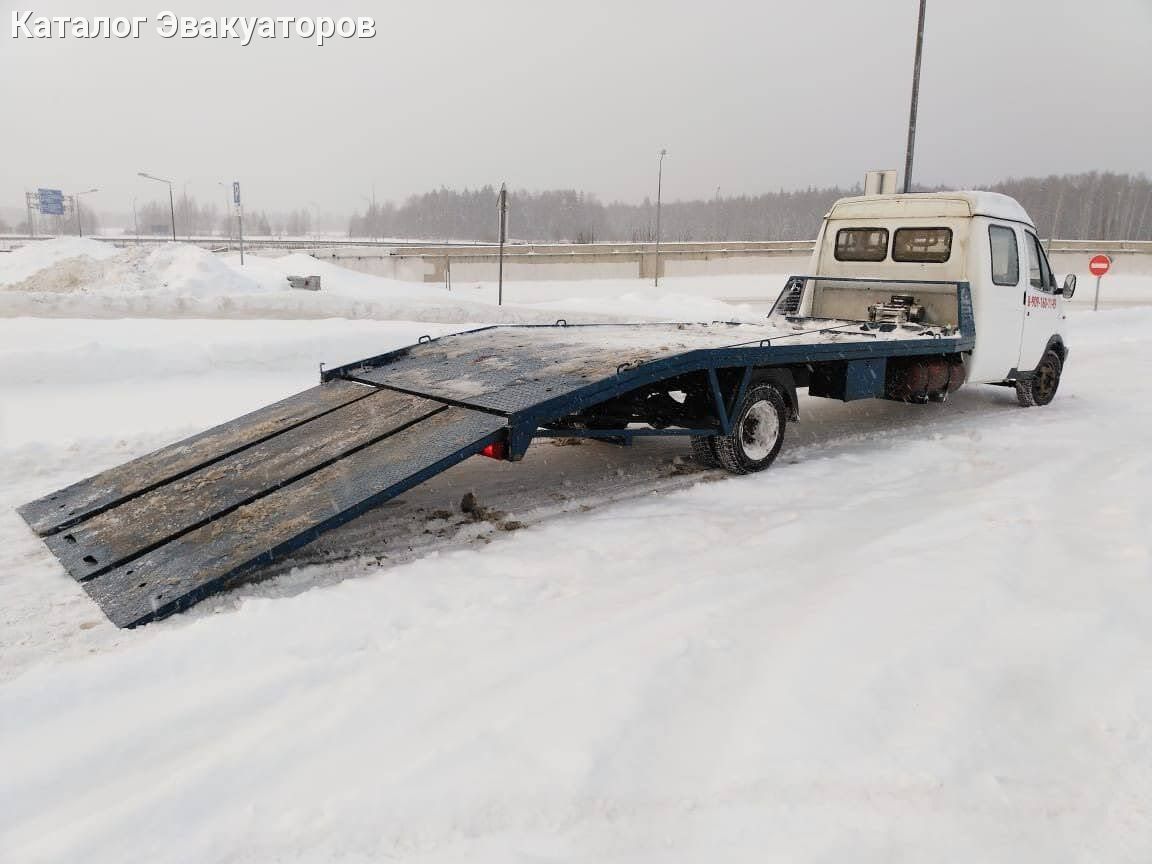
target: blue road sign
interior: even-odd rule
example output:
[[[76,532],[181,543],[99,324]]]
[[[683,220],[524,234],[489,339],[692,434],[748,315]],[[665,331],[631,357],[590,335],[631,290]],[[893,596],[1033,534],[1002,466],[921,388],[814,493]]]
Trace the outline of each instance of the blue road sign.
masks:
[[[238,181],[234,181],[232,185],[233,189],[233,193],[234,205],[239,206],[241,202],[240,191],[240,185]]]
[[[51,215],[64,215],[64,198],[62,190],[39,188],[38,193],[39,209],[42,214]]]

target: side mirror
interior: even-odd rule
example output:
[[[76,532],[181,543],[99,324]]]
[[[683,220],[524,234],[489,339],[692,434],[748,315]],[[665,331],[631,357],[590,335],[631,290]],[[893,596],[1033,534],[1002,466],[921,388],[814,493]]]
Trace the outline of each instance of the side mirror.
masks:
[[[1062,291],[1063,296],[1067,299],[1071,299],[1075,292],[1077,282],[1077,278],[1075,274],[1068,274],[1065,279]]]

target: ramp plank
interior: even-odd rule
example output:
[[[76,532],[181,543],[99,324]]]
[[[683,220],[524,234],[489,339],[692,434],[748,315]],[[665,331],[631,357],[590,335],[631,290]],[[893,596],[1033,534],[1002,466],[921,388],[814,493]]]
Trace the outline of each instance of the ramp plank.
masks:
[[[114,623],[125,628],[175,613],[258,567],[311,541],[324,531],[348,521],[479,451],[504,428],[504,418],[451,406],[423,420],[189,532],[133,560],[84,582],[84,587]]]
[[[94,476],[20,507],[18,511],[37,534],[45,536],[75,524],[118,503],[235,452],[371,394],[375,389],[347,381],[333,381],[294,395],[283,400]]]
[[[390,391],[377,390],[367,396],[216,461],[150,491],[127,500],[76,525],[44,539],[48,546],[74,578],[83,580],[126,561],[220,515],[291,482],[356,449],[377,440],[444,408],[444,404]]]

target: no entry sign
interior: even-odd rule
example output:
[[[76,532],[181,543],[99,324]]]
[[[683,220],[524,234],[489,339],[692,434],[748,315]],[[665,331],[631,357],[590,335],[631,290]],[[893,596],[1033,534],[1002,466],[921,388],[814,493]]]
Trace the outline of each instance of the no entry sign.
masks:
[[[1094,311],[1098,310],[1099,306],[1101,277],[1109,271],[1111,265],[1111,261],[1109,257],[1103,254],[1098,254],[1090,259],[1089,268],[1091,274],[1097,277],[1096,288],[1093,306]]]

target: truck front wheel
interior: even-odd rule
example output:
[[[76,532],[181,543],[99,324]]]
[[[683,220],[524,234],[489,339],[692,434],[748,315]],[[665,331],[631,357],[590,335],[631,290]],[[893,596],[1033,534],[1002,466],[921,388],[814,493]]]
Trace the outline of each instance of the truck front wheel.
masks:
[[[1050,350],[1045,352],[1032,377],[1015,383],[1015,387],[1019,404],[1024,407],[1043,406],[1049,404],[1056,394],[1062,373],[1062,360],[1055,351]]]
[[[714,445],[716,459],[722,467],[734,474],[747,474],[767,469],[777,456],[782,446],[788,413],[786,397],[776,385],[762,384],[749,389],[734,413],[730,434],[715,436]]]

